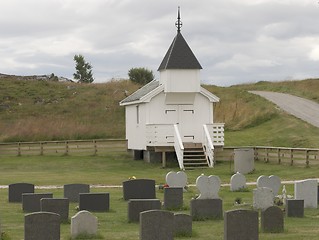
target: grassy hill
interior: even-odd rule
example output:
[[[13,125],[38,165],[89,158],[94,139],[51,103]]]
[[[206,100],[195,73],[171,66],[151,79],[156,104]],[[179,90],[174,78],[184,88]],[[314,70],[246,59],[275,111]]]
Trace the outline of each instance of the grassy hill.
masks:
[[[68,82],[59,82],[16,78],[14,76],[0,80],[0,142],[77,139],[112,138],[125,138],[125,125],[124,108],[119,106],[119,102],[140,87],[127,80],[116,81],[100,84],[83,84]],[[249,93],[248,90],[266,90],[290,93],[319,102],[319,79],[279,82],[261,82],[254,84],[239,85],[228,87],[220,87],[209,85],[204,87],[218,96],[221,100],[214,108],[215,122],[225,122],[226,136],[225,144],[234,146],[241,145],[259,145],[297,147],[319,147],[319,129],[289,115],[275,107],[275,105],[260,97]]]

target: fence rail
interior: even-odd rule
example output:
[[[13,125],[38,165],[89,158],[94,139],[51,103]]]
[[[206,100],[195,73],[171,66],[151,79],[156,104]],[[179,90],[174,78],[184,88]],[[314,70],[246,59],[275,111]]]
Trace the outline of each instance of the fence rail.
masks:
[[[0,143],[0,156],[5,156],[38,155],[102,155],[106,153],[115,152],[126,152],[127,146],[127,141],[122,139],[101,139],[97,140],[78,140],[56,141],[27,142],[7,143]]]
[[[109,153],[123,153],[127,151],[127,141],[123,139],[101,139],[97,140],[79,140],[57,141],[26,142],[8,143],[0,143],[0,156],[10,156],[33,155],[75,155],[73,156],[82,155],[102,155]],[[319,149],[307,148],[294,148],[276,147],[254,146],[241,147],[238,146],[234,147],[223,147],[223,150],[215,149],[217,151],[214,154],[216,161],[234,161],[234,149],[243,148],[250,148],[254,149],[255,161],[259,161],[282,164],[310,166],[319,164]]]
[[[251,146],[247,147],[224,147],[222,151],[216,152],[215,159],[218,161],[234,161],[234,149],[243,148],[252,148],[254,151],[254,157],[255,161],[259,161],[275,163],[281,164],[298,165],[304,165],[308,166],[313,165],[319,165],[319,149],[307,148],[294,148],[278,147],[274,147],[256,146],[254,147]]]

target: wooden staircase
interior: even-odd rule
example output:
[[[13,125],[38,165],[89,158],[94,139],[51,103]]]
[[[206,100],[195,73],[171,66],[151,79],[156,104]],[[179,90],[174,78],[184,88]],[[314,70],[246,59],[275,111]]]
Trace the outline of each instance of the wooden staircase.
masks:
[[[203,148],[201,144],[184,144],[184,158],[183,160],[185,169],[203,168],[207,168],[209,167],[208,164]]]

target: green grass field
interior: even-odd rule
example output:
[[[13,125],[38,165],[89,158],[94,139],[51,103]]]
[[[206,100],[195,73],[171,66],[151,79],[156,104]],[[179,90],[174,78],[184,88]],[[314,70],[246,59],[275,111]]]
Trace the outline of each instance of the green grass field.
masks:
[[[178,171],[177,165],[171,163],[170,167],[163,169],[160,164],[148,164],[141,161],[135,161],[127,154],[111,154],[106,156],[86,157],[74,157],[70,156],[56,157],[42,156],[0,157],[1,165],[0,186],[18,182],[28,182],[33,183],[37,186],[44,185],[62,186],[63,184],[74,183],[100,184],[107,185],[120,185],[131,176],[155,179],[156,184],[165,184],[165,174],[171,170]],[[93,188],[90,192],[109,192],[111,200],[109,213],[93,213],[99,219],[99,234],[97,239],[139,239],[139,224],[127,222],[127,203],[122,198],[122,188]],[[306,209],[304,218],[300,219],[294,218],[285,218],[285,232],[280,234],[260,233],[260,239],[317,239],[319,232],[319,209]],[[24,229],[24,214],[20,203],[8,203],[8,189],[0,189],[0,199],[1,227],[8,239],[23,239]],[[319,166],[301,167],[256,162],[254,172],[246,175],[247,182],[255,182],[259,175],[277,175],[283,180],[295,180],[318,177]],[[175,239],[223,239],[223,220],[193,221],[193,237],[179,237]],[[195,184],[196,178],[203,173],[207,175],[216,175],[220,177],[223,183],[229,183],[233,171],[230,163],[217,163],[216,168],[192,170],[187,171],[189,184]],[[220,193],[223,203],[224,211],[239,208],[233,204],[236,198],[241,198],[244,203],[252,204],[252,190],[255,186],[249,186],[249,192],[230,192],[229,187],[222,187]],[[188,192],[184,194],[184,206],[182,210],[177,212],[189,213],[189,201],[198,194],[196,187],[189,187]],[[70,223],[63,223],[61,227],[61,239],[70,239]],[[63,197],[63,189],[36,189],[36,192],[52,192],[56,198]],[[70,207],[69,217],[75,215],[77,205],[72,203]],[[163,190],[156,190],[157,198],[163,201]],[[288,194],[293,195],[293,185],[286,185]]]

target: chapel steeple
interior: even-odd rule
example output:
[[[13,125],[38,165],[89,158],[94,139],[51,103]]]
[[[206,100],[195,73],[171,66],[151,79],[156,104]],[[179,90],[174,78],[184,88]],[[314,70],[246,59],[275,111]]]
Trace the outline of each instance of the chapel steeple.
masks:
[[[167,52],[158,69],[158,71],[169,69],[203,69],[198,61],[182,35],[181,32],[182,23],[180,15],[180,8],[178,8],[178,13],[177,20],[175,24],[177,28],[177,34],[173,40]]]

